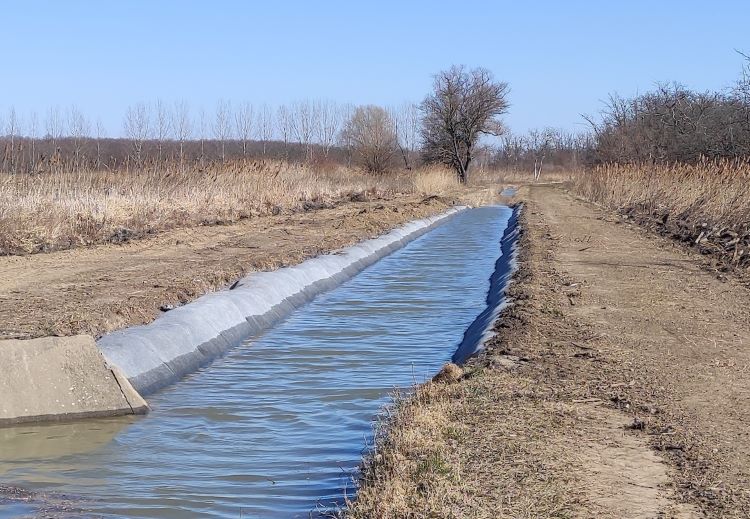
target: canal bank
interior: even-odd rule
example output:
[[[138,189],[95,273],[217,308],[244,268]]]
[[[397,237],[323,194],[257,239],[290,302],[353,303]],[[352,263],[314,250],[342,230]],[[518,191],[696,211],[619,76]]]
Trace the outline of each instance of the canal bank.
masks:
[[[210,293],[185,306],[173,309],[147,325],[127,328],[104,336],[97,343],[105,358],[123,372],[136,390],[142,395],[149,395],[210,363],[214,359],[249,337],[256,336],[278,323],[296,309],[354,276],[369,266],[445,222],[468,207],[458,206],[434,216],[410,222],[374,239],[364,241],[353,246],[307,260],[297,265],[268,272],[253,273],[237,281],[225,290]]]
[[[358,494],[347,512],[351,518],[445,517],[450,518],[548,517],[643,518],[747,517],[750,512],[747,489],[750,466],[745,442],[750,404],[742,395],[750,385],[747,374],[750,313],[747,288],[731,279],[718,279],[699,256],[686,252],[606,211],[576,199],[559,186],[535,185],[518,190],[526,208],[520,222],[518,269],[507,296],[515,302],[501,313],[485,351],[467,362],[462,371],[419,386],[411,397],[399,400],[380,425],[377,446],[364,465]]]

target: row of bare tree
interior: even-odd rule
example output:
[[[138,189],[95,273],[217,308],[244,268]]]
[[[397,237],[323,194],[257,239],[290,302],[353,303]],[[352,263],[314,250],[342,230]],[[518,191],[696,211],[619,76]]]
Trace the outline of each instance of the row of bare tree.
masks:
[[[183,163],[244,157],[269,156],[294,160],[321,160],[348,161],[352,158],[351,135],[343,130],[359,110],[355,107],[322,100],[306,100],[276,107],[243,103],[234,105],[228,101],[220,100],[211,114],[202,108],[194,114],[186,100],[169,104],[158,100],[153,103],[137,103],[128,107],[124,116],[122,137],[108,138],[100,119],[94,125],[75,105],[66,110],[56,107],[48,110],[41,125],[36,112],[23,119],[13,107],[0,117],[0,171],[16,173],[105,168],[157,166],[168,160]],[[395,137],[394,151],[408,168],[417,157],[419,122],[416,105],[406,103],[386,110],[389,128]]]
[[[480,140],[483,135],[501,136],[503,129],[500,117],[508,108],[508,84],[495,80],[488,70],[480,68],[469,70],[459,65],[435,74],[433,89],[419,106],[407,104],[391,109],[370,105],[357,107],[319,100],[302,101],[272,109],[267,105],[255,106],[249,103],[235,105],[223,100],[218,102],[212,115],[201,109],[195,117],[185,101],[169,104],[159,100],[153,103],[138,103],[127,108],[123,124],[124,138],[107,139],[100,121],[94,127],[76,106],[64,112],[57,107],[49,110],[44,121],[44,134],[40,130],[37,116],[32,114],[24,122],[11,107],[2,123],[0,170],[12,173],[28,173],[96,168],[160,167],[167,161],[177,161],[181,164],[191,161],[217,160],[224,161],[231,157],[274,153],[293,160],[352,160],[370,172],[380,173],[400,165],[410,170],[417,161],[438,162],[453,168],[461,182],[465,182],[469,169],[482,149]]]
[[[494,149],[490,163],[492,167],[510,168],[522,171],[532,171],[539,178],[545,167],[559,169],[577,169],[591,163],[594,159],[594,147],[595,143],[592,135],[588,133],[574,133],[562,129],[550,128],[539,130],[531,130],[523,135],[509,133],[501,137],[498,144]]]

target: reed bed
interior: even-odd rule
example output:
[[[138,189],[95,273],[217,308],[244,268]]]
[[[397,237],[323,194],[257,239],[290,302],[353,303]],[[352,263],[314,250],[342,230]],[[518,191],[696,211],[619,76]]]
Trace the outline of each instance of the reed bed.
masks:
[[[544,168],[539,178],[535,179],[533,170],[529,169],[511,167],[499,168],[478,168],[470,173],[468,180],[469,185],[508,184],[539,183],[557,183],[568,182],[576,176],[581,171],[578,169],[567,169],[554,166]]]
[[[720,257],[724,262],[738,266],[750,267],[750,163],[746,161],[728,160],[709,161],[705,160],[697,164],[647,165],[603,165],[574,178],[572,185],[581,196],[615,210],[639,222],[656,228],[661,232],[699,247],[702,252]]]
[[[121,242],[170,229],[204,225],[229,224],[246,218],[325,206],[346,200],[359,200],[405,193],[430,193],[443,190],[450,183],[442,172],[432,170],[374,176],[337,165],[316,166],[278,161],[241,161],[222,164],[214,164],[201,168],[184,168],[177,164],[147,170],[62,172],[50,174],[0,176],[0,255],[25,254],[58,250],[101,243]]]
[[[421,194],[430,195],[445,195],[460,188],[460,184],[454,171],[444,167],[436,166],[427,166],[416,171],[411,179],[414,191]]]

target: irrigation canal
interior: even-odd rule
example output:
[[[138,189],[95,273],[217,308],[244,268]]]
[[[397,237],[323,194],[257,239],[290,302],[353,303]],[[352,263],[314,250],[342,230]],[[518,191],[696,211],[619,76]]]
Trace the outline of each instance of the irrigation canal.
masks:
[[[371,443],[373,420],[394,390],[431,378],[453,355],[467,328],[485,310],[489,281],[500,253],[500,241],[513,211],[505,206],[493,206],[467,210],[373,265],[339,287],[322,294],[261,336],[253,337],[207,367],[150,397],[152,412],[144,417],[94,420],[63,424],[0,429],[0,484],[11,484],[47,494],[52,501],[63,500],[79,511],[71,516],[176,518],[181,517],[307,517],[340,505],[354,490],[353,481],[363,453]],[[34,516],[43,505],[19,500],[0,503],[0,517]]]

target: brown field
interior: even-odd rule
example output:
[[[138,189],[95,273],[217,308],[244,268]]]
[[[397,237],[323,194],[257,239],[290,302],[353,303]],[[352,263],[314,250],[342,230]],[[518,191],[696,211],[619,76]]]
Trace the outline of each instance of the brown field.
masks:
[[[201,170],[185,169],[176,164],[156,170],[63,172],[31,175],[0,175],[0,255],[46,252],[102,243],[119,243],[171,229],[232,223],[257,216],[332,206],[341,201],[370,199],[397,194],[439,194],[456,187],[455,175],[441,168],[425,168],[412,173],[405,172],[374,176],[341,166],[317,166],[279,161],[236,160],[225,164],[212,164]]]

